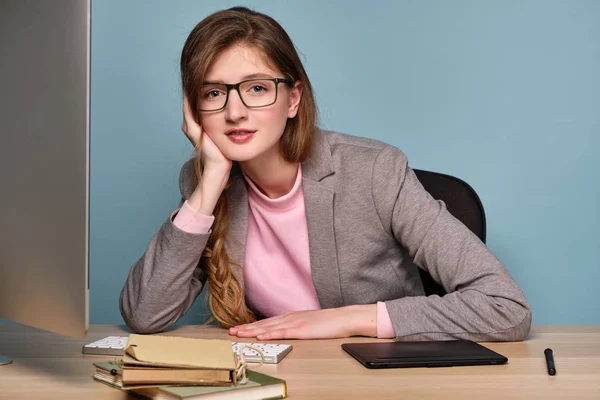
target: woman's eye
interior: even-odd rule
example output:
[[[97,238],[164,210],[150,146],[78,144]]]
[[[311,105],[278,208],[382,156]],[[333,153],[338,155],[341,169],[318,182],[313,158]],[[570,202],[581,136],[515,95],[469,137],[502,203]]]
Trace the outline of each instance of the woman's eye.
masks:
[[[253,85],[250,89],[251,92],[258,93],[264,92],[268,89],[266,87],[259,85]]]
[[[209,99],[218,97],[221,93],[217,90],[211,90],[213,91],[208,91],[205,95],[206,98],[210,98]]]

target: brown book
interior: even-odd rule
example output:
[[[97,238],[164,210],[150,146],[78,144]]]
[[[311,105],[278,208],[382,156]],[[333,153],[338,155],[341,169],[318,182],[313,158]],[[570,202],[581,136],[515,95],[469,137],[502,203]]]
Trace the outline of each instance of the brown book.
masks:
[[[178,384],[189,383],[193,384],[228,385],[232,383],[231,372],[226,370],[195,369],[179,368],[149,367],[151,368],[142,367],[136,368],[129,367],[122,370],[122,378],[125,383],[130,384]]]
[[[94,364],[96,368],[94,379],[117,389],[126,390],[140,397],[156,400],[235,400],[282,399],[287,396],[287,388],[285,380],[280,379],[252,370],[247,371],[248,382],[244,384],[239,383],[232,386],[207,386],[203,385],[189,386],[157,386],[149,387],[145,386],[124,387],[122,380],[122,373],[120,365],[109,362],[98,362]]]
[[[125,349],[121,365],[122,369],[121,373],[124,385],[175,384],[216,385],[233,385],[237,382],[235,372],[237,360],[230,341],[226,340],[185,338],[180,337],[153,335],[141,335],[131,334]]]

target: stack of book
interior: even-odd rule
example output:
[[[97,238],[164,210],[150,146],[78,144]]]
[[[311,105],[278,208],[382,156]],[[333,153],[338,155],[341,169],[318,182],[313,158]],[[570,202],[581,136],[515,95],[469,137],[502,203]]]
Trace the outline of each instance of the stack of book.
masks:
[[[239,368],[236,355],[232,349],[231,342],[226,340],[191,339],[187,338],[162,336],[130,335],[123,358],[115,361],[94,363],[96,370],[94,379],[122,390],[130,391],[139,396],[158,400],[193,399],[268,399],[286,398],[286,381],[250,370],[246,370],[247,382],[241,382],[237,376],[235,367]]]

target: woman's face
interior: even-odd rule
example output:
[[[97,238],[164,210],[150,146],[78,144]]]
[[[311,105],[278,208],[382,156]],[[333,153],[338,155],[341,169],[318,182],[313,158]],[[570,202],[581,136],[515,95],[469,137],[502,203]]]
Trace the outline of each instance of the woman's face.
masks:
[[[278,83],[277,88],[277,99],[274,104],[260,108],[247,108],[243,103],[236,89],[229,90],[229,96],[226,106],[223,110],[212,112],[201,111],[200,115],[202,128],[227,158],[236,161],[248,161],[267,154],[278,154],[278,143],[283,133],[288,118],[294,118],[297,113],[302,91],[301,83],[297,82],[292,89],[286,83]],[[264,60],[261,52],[252,47],[238,45],[223,51],[210,66],[205,75],[204,82],[232,84],[236,84],[247,79],[264,78],[285,78],[281,73],[268,67]],[[204,96],[223,96],[217,92],[206,92],[202,90],[199,94],[199,100]],[[264,90],[260,87],[253,87],[247,90],[249,97]]]

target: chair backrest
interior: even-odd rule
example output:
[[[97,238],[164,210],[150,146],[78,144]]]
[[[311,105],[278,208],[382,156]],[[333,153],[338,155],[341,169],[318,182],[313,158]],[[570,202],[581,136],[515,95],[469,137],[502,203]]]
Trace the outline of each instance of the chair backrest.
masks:
[[[433,172],[423,170],[413,169],[419,180],[427,191],[436,199],[444,201],[448,210],[451,214],[465,225],[485,243],[486,239],[486,221],[484,208],[479,197],[473,188],[467,183],[460,179],[449,175]],[[445,290],[424,270],[418,269],[424,286],[426,295],[436,294],[442,296],[446,294]]]

